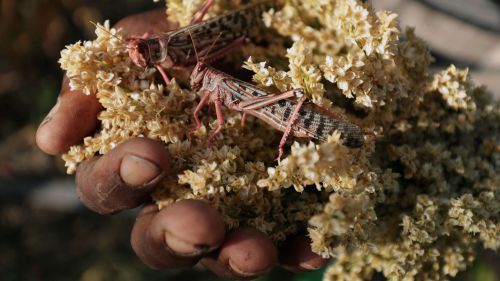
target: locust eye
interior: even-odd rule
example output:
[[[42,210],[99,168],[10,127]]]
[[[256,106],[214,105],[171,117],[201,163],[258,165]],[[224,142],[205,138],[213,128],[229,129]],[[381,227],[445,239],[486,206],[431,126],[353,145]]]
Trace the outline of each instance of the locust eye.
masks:
[[[199,63],[197,69],[198,72],[200,72],[206,69],[206,65],[203,63]]]

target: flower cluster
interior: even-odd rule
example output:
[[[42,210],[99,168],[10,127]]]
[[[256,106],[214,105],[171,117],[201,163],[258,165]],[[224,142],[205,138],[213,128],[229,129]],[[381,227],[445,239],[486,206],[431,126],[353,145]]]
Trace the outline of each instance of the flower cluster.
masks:
[[[470,107],[474,107],[474,103],[471,100],[466,91],[468,86],[467,76],[468,70],[458,71],[454,65],[452,65],[446,70],[439,73],[434,76],[434,80],[432,82],[432,89],[438,91],[442,96],[443,100],[445,100],[448,106],[456,110],[462,109],[466,110]]]
[[[277,71],[275,68],[266,66],[266,62],[254,63],[251,56],[245,63],[243,67],[256,73],[253,78],[254,81],[265,87],[275,86],[278,90],[283,91],[299,88],[303,88],[306,94],[311,98],[314,103],[322,105],[326,103],[327,105],[331,104],[325,100],[323,96],[325,91],[324,86],[321,82],[322,76],[320,71],[316,64],[314,64],[311,50],[306,45],[304,40],[299,40],[293,44],[293,46],[287,50],[286,58],[288,58],[289,66],[289,71]]]
[[[356,149],[344,147],[337,132],[324,142],[296,139],[283,159],[278,164],[275,159],[281,133],[253,118],[241,129],[239,113],[224,109],[226,124],[210,150],[207,146],[206,137],[218,125],[212,116],[204,119],[204,125],[193,134],[186,134],[187,128],[195,127],[191,117],[200,96],[174,82],[164,87],[155,70],[136,67],[130,60],[122,31],[99,25],[96,41],[72,44],[62,52],[61,65],[70,78],[72,89],[97,96],[104,109],[99,115],[102,125],[100,130],[64,155],[69,172],[74,172],[80,162],[99,153],[105,153],[131,137],[146,137],[164,142],[172,157],[175,175],[165,180],[152,196],[160,208],[178,200],[193,198],[208,201],[222,213],[229,228],[252,226],[268,234],[276,243],[301,230],[308,229],[313,251],[326,257],[335,257],[335,261],[326,272],[325,280],[368,280],[378,271],[391,280],[443,280],[455,275],[473,262],[476,243],[496,251],[500,245],[500,105],[483,87],[475,87],[465,71],[452,67],[434,74],[428,70],[432,60],[424,42],[417,37],[413,29],[399,30],[395,14],[384,12],[374,13],[368,4],[353,0],[289,0],[262,15],[271,36],[261,35],[267,41],[270,50],[251,45],[242,54],[255,54],[254,58],[245,58],[239,53],[226,58],[236,67],[246,60],[243,67],[254,72],[253,80],[261,86],[279,91],[302,87],[312,103],[343,113],[346,119],[373,133],[366,136],[363,147]],[[168,16],[182,25],[187,25],[205,1],[172,1],[168,4]],[[215,0],[209,16],[243,6],[242,1]],[[404,32],[404,41],[398,38]]]
[[[369,11],[369,7],[360,4],[354,0],[347,1],[288,1],[279,12],[271,11],[265,15],[267,25],[275,29],[284,36],[288,36],[295,41],[302,40],[308,44],[301,53],[302,57],[309,56],[308,52],[315,52],[312,56],[314,63],[322,69],[324,78],[333,83],[349,98],[356,97],[355,101],[357,105],[370,108],[386,93],[385,78],[381,76],[385,68],[394,67],[392,59],[395,55],[399,32],[395,19],[397,15],[386,12],[380,12],[375,15]],[[346,54],[345,49],[349,50]]]
[[[178,22],[181,26],[185,26],[191,23],[192,21],[204,7],[207,2],[206,0],[169,0],[167,3],[167,18],[171,21]],[[217,0],[213,2],[210,8],[207,12],[208,17],[212,17],[237,8],[241,8],[244,1],[238,0]]]

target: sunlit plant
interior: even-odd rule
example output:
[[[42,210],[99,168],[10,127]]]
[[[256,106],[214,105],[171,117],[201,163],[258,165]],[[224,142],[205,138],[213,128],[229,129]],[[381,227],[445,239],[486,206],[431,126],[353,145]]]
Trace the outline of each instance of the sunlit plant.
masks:
[[[162,141],[173,156],[176,176],[166,180],[153,196],[160,208],[180,199],[194,198],[208,201],[222,213],[229,228],[250,225],[266,233],[277,243],[300,230],[307,229],[315,252],[335,260],[325,274],[325,280],[368,280],[376,272],[382,272],[389,280],[442,280],[455,275],[473,262],[477,242],[485,248],[497,250],[500,245],[500,107],[484,87],[475,86],[466,71],[453,66],[435,73],[429,70],[432,59],[425,44],[411,28],[401,31],[397,23],[397,15],[386,11],[374,12],[369,5],[355,0],[287,0],[280,9],[270,10],[262,15],[270,36],[263,35],[270,45],[265,49],[250,43],[238,54],[227,58],[235,69],[243,67],[254,72],[253,82],[265,88],[281,91],[303,87],[311,102],[344,114],[352,122],[365,129],[377,132],[377,138],[368,138],[361,149],[350,149],[341,144],[338,134],[333,134],[325,143],[295,139],[287,155],[279,164],[274,160],[281,133],[255,119],[244,128],[240,127],[241,116],[238,112],[226,111],[226,126],[212,148],[207,148],[206,135],[217,125],[214,119],[191,135],[186,133],[195,126],[191,116],[200,96],[175,79],[169,86],[162,85],[153,68],[146,70],[133,64],[129,56],[124,32],[110,28],[108,23],[98,27],[96,40],[72,45],[62,51],[60,63],[70,78],[72,89],[96,95],[104,109],[100,114],[102,128],[63,156],[70,174],[79,163],[97,153],[106,154],[118,144],[132,137],[145,137]],[[171,0],[167,12],[169,19],[187,25],[203,1]],[[240,6],[240,1],[216,0],[209,17]]]

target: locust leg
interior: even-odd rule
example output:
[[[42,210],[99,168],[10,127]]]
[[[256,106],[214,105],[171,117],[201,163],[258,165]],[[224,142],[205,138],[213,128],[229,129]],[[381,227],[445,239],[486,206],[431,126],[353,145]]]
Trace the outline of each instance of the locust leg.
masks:
[[[291,90],[293,91],[288,91],[281,94],[275,95],[269,95],[258,97],[251,98],[243,101],[239,101],[237,105],[235,105],[236,110],[244,112],[241,121],[241,127],[243,128],[245,125],[248,110],[257,110],[277,102],[284,99],[295,97],[298,95],[295,92],[298,90]]]
[[[207,0],[206,4],[204,6],[200,12],[192,19],[191,24],[197,23],[201,22],[211,6],[212,6],[213,2],[213,0]]]
[[[269,95],[251,98],[242,101],[238,103],[238,107],[241,111],[250,110],[256,110],[270,105],[276,103],[281,100],[296,97],[302,97],[302,89],[297,89],[295,90],[287,91],[280,94],[274,95]]]
[[[231,109],[235,109],[236,111],[240,111],[242,110],[238,109],[238,104],[242,101],[238,100],[235,100],[233,101],[226,106]],[[243,110],[241,120],[240,127],[243,128],[245,127],[246,119],[248,114],[245,110],[244,112]]]
[[[241,128],[244,128],[245,126],[247,116],[247,112],[243,112],[241,120]]]
[[[243,101],[238,104],[239,109],[244,112],[248,110],[255,110],[260,109],[275,103],[281,100],[293,97],[300,97],[298,102],[295,108],[288,121],[279,145],[279,150],[278,161],[280,160],[283,154],[283,148],[289,135],[292,132],[293,126],[299,115],[299,112],[303,105],[305,101],[305,97],[301,89],[297,89],[289,91],[276,95],[271,95],[253,98]]]
[[[280,141],[279,148],[278,162],[279,162],[283,154],[283,148],[290,133],[292,132],[293,126],[299,115],[299,112],[305,100],[305,97],[301,97],[298,102],[294,110],[287,123],[287,126],[282,137]]]
[[[194,118],[196,123],[196,128],[192,131],[194,131],[200,128],[202,124],[198,116],[203,107],[208,101],[210,97],[210,92],[207,91],[204,96],[199,103],[196,108],[193,115]]]
[[[222,110],[222,103],[220,100],[216,100],[215,103],[215,107],[217,119],[218,126],[209,138],[208,143],[209,147],[210,147],[214,138],[219,134],[223,127],[224,123],[224,116]]]
[[[276,95],[271,95],[253,98],[248,99],[239,103],[239,105],[241,108],[246,110],[259,109],[261,108],[277,102],[281,100],[294,97],[298,97],[300,98],[303,94],[300,88],[296,90],[289,91]],[[323,113],[335,119],[339,120],[346,121],[345,117],[335,112],[328,108],[320,106],[317,106],[317,109]]]
[[[166,84],[167,85],[168,85],[172,82],[171,81],[170,79],[161,65],[155,65],[155,68],[158,70],[161,75],[163,79]]]

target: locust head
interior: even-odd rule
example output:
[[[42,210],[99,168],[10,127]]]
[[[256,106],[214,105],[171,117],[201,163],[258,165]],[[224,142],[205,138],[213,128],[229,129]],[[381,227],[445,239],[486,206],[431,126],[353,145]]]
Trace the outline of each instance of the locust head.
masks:
[[[133,38],[128,40],[128,43],[129,55],[131,59],[134,64],[140,67],[147,67],[147,61],[145,57],[145,53],[146,53],[148,49],[143,39],[137,38]]]
[[[134,64],[141,67],[150,67],[155,66],[160,64],[165,67],[171,67],[175,64],[168,55],[167,49],[167,45],[163,41],[158,38],[133,38],[128,40],[129,55]]]
[[[198,91],[202,88],[205,75],[208,69],[207,65],[203,62],[199,61],[194,68],[191,75],[190,80],[190,85],[192,90],[194,91]]]

